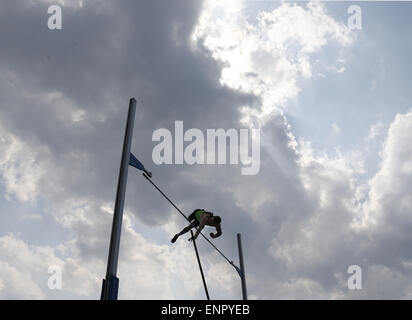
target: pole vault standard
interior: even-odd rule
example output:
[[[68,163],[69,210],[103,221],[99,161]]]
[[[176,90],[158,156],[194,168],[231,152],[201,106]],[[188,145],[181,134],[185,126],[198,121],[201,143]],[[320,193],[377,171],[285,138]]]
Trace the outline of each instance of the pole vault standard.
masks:
[[[242,292],[243,301],[244,300],[248,300],[247,297],[246,278],[244,264],[243,257],[243,253],[241,239],[241,235],[239,232],[237,235],[238,248],[239,256],[240,271],[239,274],[241,278]]]
[[[136,107],[136,98],[131,98],[129,102],[129,107],[125,132],[124,139],[118,183],[115,204],[112,227],[107,267],[106,277],[103,281],[101,296],[101,300],[117,300],[118,292],[119,280],[116,275],[117,271],[121,231],[124,203],[127,180],[128,169],[130,157],[130,153],[135,115]]]

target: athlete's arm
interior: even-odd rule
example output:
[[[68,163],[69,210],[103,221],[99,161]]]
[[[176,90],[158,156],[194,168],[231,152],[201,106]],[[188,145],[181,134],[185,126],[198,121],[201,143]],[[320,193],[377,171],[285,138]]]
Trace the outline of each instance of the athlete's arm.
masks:
[[[218,232],[214,233],[216,234],[210,233],[210,235],[212,238],[216,238],[222,235],[221,225],[219,223],[216,227],[216,231]]]

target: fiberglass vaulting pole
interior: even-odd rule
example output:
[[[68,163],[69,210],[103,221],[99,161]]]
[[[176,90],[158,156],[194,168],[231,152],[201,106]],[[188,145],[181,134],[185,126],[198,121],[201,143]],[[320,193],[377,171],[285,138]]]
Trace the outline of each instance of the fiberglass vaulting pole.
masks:
[[[101,300],[117,300],[118,293],[119,279],[116,277],[119,252],[121,230],[125,195],[127,181],[127,177],[130,155],[134,122],[136,107],[136,98],[130,98],[129,107],[125,132],[124,139],[118,183],[115,204],[111,234],[109,251],[106,277],[103,281],[101,296]]]

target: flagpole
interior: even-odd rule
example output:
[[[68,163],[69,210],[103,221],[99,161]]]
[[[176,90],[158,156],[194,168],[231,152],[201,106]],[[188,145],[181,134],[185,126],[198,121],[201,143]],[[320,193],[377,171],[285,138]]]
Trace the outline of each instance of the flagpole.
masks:
[[[129,102],[129,107],[125,132],[120,168],[117,189],[111,234],[107,268],[106,277],[103,281],[101,296],[101,300],[117,300],[118,294],[119,279],[117,277],[117,269],[119,252],[121,229],[125,195],[127,181],[127,177],[130,155],[134,122],[136,107],[136,98],[131,98]]]

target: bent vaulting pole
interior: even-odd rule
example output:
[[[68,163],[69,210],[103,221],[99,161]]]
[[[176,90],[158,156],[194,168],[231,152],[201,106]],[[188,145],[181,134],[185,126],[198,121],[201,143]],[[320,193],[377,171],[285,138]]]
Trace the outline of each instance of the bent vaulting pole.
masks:
[[[107,267],[106,277],[103,281],[101,296],[101,300],[117,300],[118,293],[119,279],[116,277],[119,252],[120,240],[125,194],[127,182],[127,177],[130,155],[134,122],[136,107],[136,98],[130,98],[129,107],[125,132],[124,139],[118,182],[115,204],[112,227]]]
[[[241,274],[241,278],[242,292],[243,300],[247,300],[246,278],[243,258],[243,253],[241,239],[241,235],[239,232],[237,235],[238,248],[239,254],[239,261]]]

